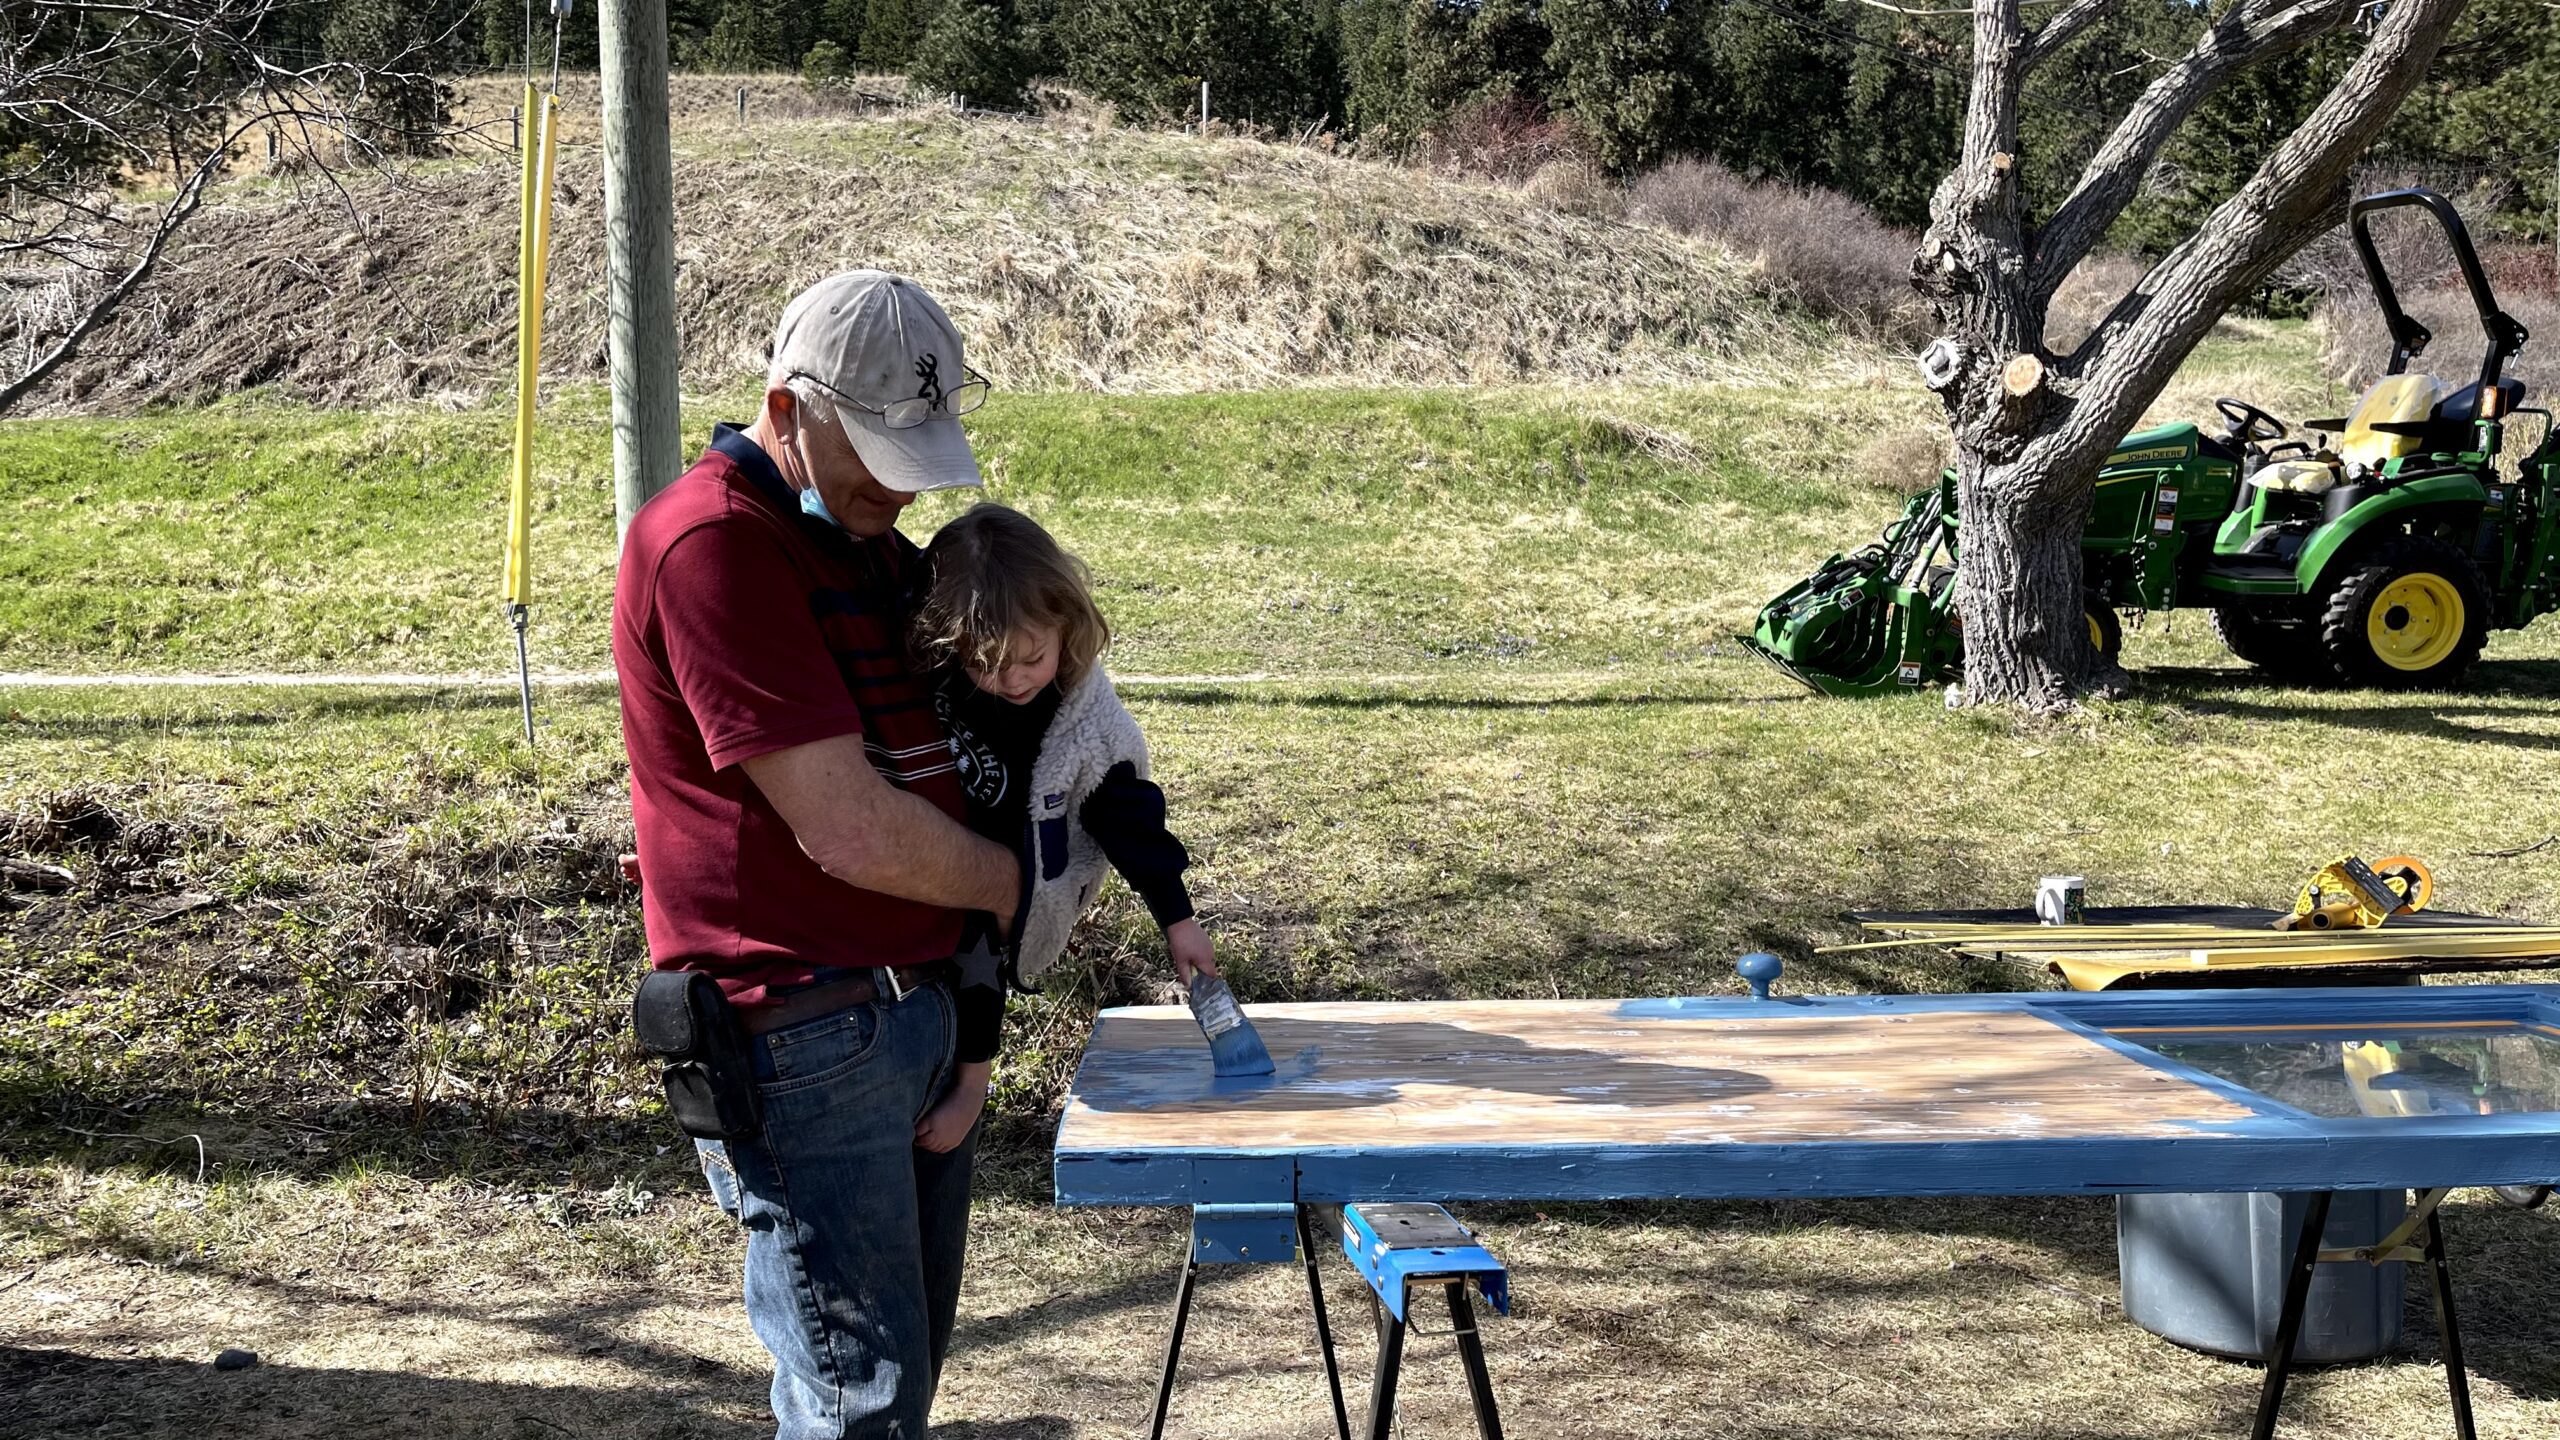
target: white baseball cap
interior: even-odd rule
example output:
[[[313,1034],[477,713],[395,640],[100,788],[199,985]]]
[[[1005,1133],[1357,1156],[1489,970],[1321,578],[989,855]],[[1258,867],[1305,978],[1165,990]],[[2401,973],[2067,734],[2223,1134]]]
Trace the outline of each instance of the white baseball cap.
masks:
[[[961,337],[941,305],[913,280],[876,269],[835,274],[813,285],[786,305],[774,338],[774,370],[780,377],[809,379],[831,395],[856,452],[882,486],[907,494],[983,483],[958,417],[984,401],[988,383],[964,364]]]

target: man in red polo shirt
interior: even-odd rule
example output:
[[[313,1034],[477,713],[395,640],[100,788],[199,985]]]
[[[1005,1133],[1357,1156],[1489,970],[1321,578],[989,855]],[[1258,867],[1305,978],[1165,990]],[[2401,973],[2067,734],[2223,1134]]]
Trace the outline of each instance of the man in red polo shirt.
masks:
[[[753,1329],[777,1361],[771,1398],[780,1440],[881,1436],[920,1440],[957,1306],[976,1136],[942,1155],[915,1146],[914,1124],[951,1079],[954,1032],[951,984],[965,910],[1011,919],[1020,901],[1016,858],[970,832],[946,737],[905,652],[906,609],[921,556],[894,524],[918,492],[980,482],[959,418],[986,395],[943,308],[912,281],[871,270],[821,280],[783,311],[760,416],[748,427],[719,426],[702,460],[637,514],[623,544],[613,628],[652,965],[712,975],[747,1036],[760,1124],[751,1138],[697,1141],[715,1197],[749,1232],[744,1294]]]

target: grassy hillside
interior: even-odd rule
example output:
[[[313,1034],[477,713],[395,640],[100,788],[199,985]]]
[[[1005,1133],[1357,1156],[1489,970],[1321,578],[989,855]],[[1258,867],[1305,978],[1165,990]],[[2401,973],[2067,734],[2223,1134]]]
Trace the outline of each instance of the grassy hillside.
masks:
[[[1663,230],[1561,213],[1513,191],[1282,144],[914,111],[867,115],[774,104],[767,79],[749,125],[690,115],[675,159],[679,316],[687,387],[714,391],[759,376],[773,323],[788,296],[830,271],[876,265],[917,276],[950,305],[979,368],[1011,389],[1199,390],[1313,382],[1405,385],[1557,380],[1690,381],[1811,361],[1824,349],[1810,322],[1783,312],[1741,261]],[[248,388],[333,406],[419,398],[452,405],[512,391],[517,165],[486,145],[391,176],[235,182],[184,234],[160,274],[38,399],[54,410],[204,402]],[[556,383],[601,380],[606,370],[602,175],[592,76],[566,81],[544,372]]]
[[[972,425],[996,497],[1038,514],[1095,565],[1123,641],[1122,668],[1181,671],[1414,667],[1469,654],[1578,665],[1696,653],[1719,642],[1779,580],[1885,501],[1836,447],[1856,435],[1842,408],[1879,425],[1905,397],[1716,387],[1699,391],[1457,392],[1295,391],[1196,397],[999,396]],[[237,407],[184,417],[33,422],[0,428],[0,466],[15,482],[0,503],[0,666],[494,668],[509,659],[494,607],[506,418],[490,411],[361,413]],[[548,666],[603,664],[613,561],[609,439],[596,396],[555,407],[543,436],[543,504],[535,532],[541,653]],[[907,523],[919,538],[966,499],[932,496]],[[698,444],[713,414],[745,415],[745,396],[732,408],[699,407],[687,444]]]

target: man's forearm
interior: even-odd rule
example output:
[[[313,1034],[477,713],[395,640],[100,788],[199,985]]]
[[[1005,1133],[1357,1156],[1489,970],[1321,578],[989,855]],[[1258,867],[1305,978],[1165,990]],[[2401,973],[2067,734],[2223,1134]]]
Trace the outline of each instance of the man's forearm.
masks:
[[[1019,898],[1019,865],[1011,852],[963,827],[922,797],[882,785],[857,843],[836,843],[831,854],[810,850],[812,857],[833,877],[861,888],[916,901],[990,913],[1009,927]]]
[[[1004,848],[976,835],[927,800],[888,784],[869,763],[860,735],[853,734],[784,750],[743,762],[749,779],[763,792],[808,855],[831,876],[861,888],[924,903],[987,911],[1009,926],[1018,901],[1020,882],[1016,858]]]

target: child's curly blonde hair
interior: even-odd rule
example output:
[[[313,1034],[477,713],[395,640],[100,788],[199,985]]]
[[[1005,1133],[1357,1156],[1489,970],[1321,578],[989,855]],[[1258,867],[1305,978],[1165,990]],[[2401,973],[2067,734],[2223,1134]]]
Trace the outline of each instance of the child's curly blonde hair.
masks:
[[[931,571],[930,584],[913,624],[912,647],[921,669],[955,665],[989,671],[1003,667],[1012,637],[1024,628],[1055,626],[1058,633],[1060,689],[1071,692],[1109,644],[1109,627],[1091,596],[1088,570],[1033,519],[1004,505],[989,502],[977,504],[938,530],[925,552]]]

